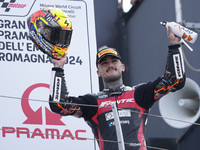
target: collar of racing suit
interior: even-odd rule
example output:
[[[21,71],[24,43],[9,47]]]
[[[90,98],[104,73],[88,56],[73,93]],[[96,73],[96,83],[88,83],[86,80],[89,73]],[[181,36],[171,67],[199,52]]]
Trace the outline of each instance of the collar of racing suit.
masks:
[[[109,94],[109,96],[117,96],[121,95],[124,91],[127,91],[131,89],[130,87],[124,85],[120,85],[120,86],[115,89],[117,90],[109,89],[103,89],[103,92]]]
[[[126,86],[122,84],[121,86],[120,84],[120,86],[115,89],[117,90],[109,89],[103,89],[103,92],[117,92],[122,91],[122,89]]]

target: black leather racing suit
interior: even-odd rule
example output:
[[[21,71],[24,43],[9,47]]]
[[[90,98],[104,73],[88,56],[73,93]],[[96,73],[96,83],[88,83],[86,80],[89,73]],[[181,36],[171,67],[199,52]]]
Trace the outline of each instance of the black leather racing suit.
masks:
[[[182,58],[179,52],[178,48],[180,45],[169,46],[169,48],[166,68],[164,75],[152,82],[147,83],[138,85],[133,87],[129,87],[122,85],[114,91],[110,89],[104,89],[103,91],[96,94],[87,94],[82,96],[76,97],[72,97],[68,96],[67,90],[64,77],[64,73],[63,69],[59,68],[53,68],[52,71],[53,76],[52,80],[50,98],[49,96],[50,106],[51,110],[54,112],[64,116],[67,115],[73,115],[79,117],[83,117],[88,124],[91,128],[99,144],[101,150],[118,150],[118,144],[111,141],[117,141],[116,131],[114,121],[111,105],[112,103],[116,103],[118,110],[121,125],[125,144],[125,150],[146,150],[146,146],[144,134],[145,132],[145,122],[147,117],[148,116],[144,114],[147,113],[156,100],[157,102],[161,97],[170,92],[173,92],[180,89],[184,86],[185,82],[185,74],[183,70]],[[87,105],[88,106],[79,105],[81,104]]]

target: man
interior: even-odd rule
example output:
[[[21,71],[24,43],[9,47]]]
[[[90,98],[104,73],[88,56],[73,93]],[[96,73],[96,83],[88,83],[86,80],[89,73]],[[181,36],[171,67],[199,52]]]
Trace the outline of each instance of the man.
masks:
[[[74,97],[69,96],[67,90],[64,77],[64,65],[66,61],[66,55],[59,60],[52,59],[54,66],[52,69],[52,81],[50,87],[51,90],[49,99],[50,109],[54,112],[64,116],[70,115],[78,117],[83,117],[91,128],[99,144],[100,150],[117,150],[118,146],[117,142],[110,142],[113,141],[117,141],[116,131],[112,111],[111,104],[116,103],[118,109],[125,145],[125,150],[146,150],[145,137],[144,138],[145,128],[145,123],[147,116],[143,114],[148,112],[153,104],[163,96],[170,92],[174,92],[182,88],[185,83],[185,74],[182,65],[182,58],[178,50],[180,39],[173,34],[170,27],[168,29],[169,49],[166,67],[164,75],[155,80],[155,81],[137,85],[133,87],[130,87],[123,85],[122,72],[125,71],[125,67],[119,54],[115,49],[106,47],[98,51],[96,63],[98,76],[102,78],[104,86],[104,90],[96,94],[87,94],[82,96]],[[82,83],[73,83],[77,85]],[[61,87],[56,85],[61,84]]]

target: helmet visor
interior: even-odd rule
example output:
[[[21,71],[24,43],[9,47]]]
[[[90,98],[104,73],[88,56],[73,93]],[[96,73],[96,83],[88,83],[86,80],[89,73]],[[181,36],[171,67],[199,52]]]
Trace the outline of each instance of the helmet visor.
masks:
[[[67,47],[70,45],[71,37],[72,33],[72,29],[64,29],[60,27],[52,27],[45,25],[43,29],[41,30],[41,34],[45,39],[51,43],[60,47],[66,48]]]

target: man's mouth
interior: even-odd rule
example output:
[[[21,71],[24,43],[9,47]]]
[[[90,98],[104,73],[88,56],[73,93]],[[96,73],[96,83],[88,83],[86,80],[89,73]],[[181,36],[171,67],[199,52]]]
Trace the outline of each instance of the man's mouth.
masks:
[[[117,69],[113,67],[109,67],[106,71],[107,73],[111,70],[113,70],[117,71]]]

